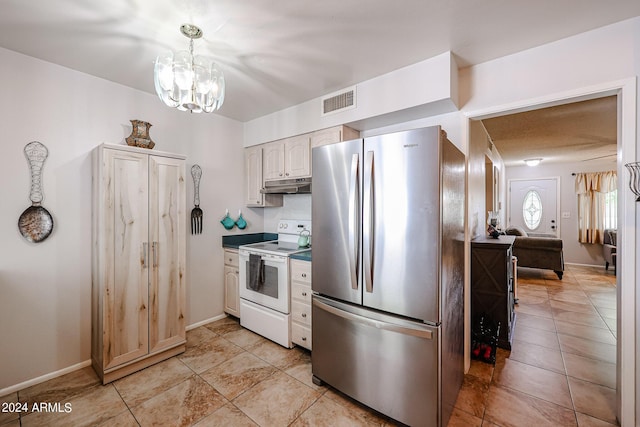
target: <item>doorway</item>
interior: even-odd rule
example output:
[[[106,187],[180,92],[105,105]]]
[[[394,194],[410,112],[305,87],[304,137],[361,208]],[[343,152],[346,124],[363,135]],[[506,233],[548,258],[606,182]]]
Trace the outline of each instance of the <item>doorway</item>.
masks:
[[[559,187],[559,178],[542,178],[525,180],[517,179],[509,180],[508,207],[507,219],[508,225],[522,228],[530,235],[541,235],[559,237],[559,205],[558,201]]]
[[[617,320],[618,328],[616,380],[616,399],[618,420],[624,423],[634,422],[636,415],[636,384],[640,381],[635,344],[636,326],[635,322],[636,300],[635,280],[636,276],[635,260],[637,251],[636,244],[638,237],[634,226],[637,209],[633,195],[627,188],[625,179],[618,179],[619,201],[618,208],[618,232],[628,237],[618,244],[622,245],[618,266],[620,270],[617,277]],[[620,178],[627,176],[623,164],[636,161],[636,79],[627,79],[622,81],[600,84],[594,87],[584,88],[511,104],[467,112],[469,130],[470,184],[472,181],[471,173],[476,166],[471,164],[474,139],[483,140],[471,132],[474,128],[473,122],[488,118],[578,101],[613,95],[617,97],[617,171]],[[469,212],[470,225],[474,223],[473,218],[478,215],[472,193],[470,193]],[[624,376],[621,370],[625,366]]]

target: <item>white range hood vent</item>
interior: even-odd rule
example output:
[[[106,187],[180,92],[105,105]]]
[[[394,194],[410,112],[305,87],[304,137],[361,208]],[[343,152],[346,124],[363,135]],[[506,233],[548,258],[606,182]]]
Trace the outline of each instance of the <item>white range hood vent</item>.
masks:
[[[356,108],[356,86],[354,86],[335,93],[333,93],[321,98],[321,108],[322,106],[321,116],[322,116]]]

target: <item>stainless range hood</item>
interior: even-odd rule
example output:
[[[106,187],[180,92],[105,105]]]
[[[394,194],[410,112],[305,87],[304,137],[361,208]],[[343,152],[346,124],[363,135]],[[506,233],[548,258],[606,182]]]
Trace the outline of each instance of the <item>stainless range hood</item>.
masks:
[[[266,194],[307,194],[311,193],[311,177],[306,178],[284,179],[283,180],[265,181],[264,188],[260,190],[261,193]]]

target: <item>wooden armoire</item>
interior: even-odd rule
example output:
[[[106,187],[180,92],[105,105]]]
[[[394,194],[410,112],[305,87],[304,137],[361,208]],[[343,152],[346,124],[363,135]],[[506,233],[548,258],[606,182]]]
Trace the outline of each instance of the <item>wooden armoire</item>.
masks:
[[[122,145],[102,144],[93,150],[92,263],[92,364],[104,384],[185,351],[186,342],[185,321],[185,279],[186,214],[185,156],[177,155]]]

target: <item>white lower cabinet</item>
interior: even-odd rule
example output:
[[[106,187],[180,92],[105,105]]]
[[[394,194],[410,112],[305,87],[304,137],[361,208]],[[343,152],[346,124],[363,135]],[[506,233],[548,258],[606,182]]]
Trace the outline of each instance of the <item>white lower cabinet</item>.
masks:
[[[239,265],[238,250],[226,249],[224,251],[224,286],[225,292],[224,311],[229,314],[239,318],[240,317],[239,294]]]
[[[291,316],[292,322],[291,326],[292,338],[293,343],[308,349],[312,351],[311,330],[312,325],[311,312],[311,262],[294,259],[291,259],[290,264],[291,290]]]

